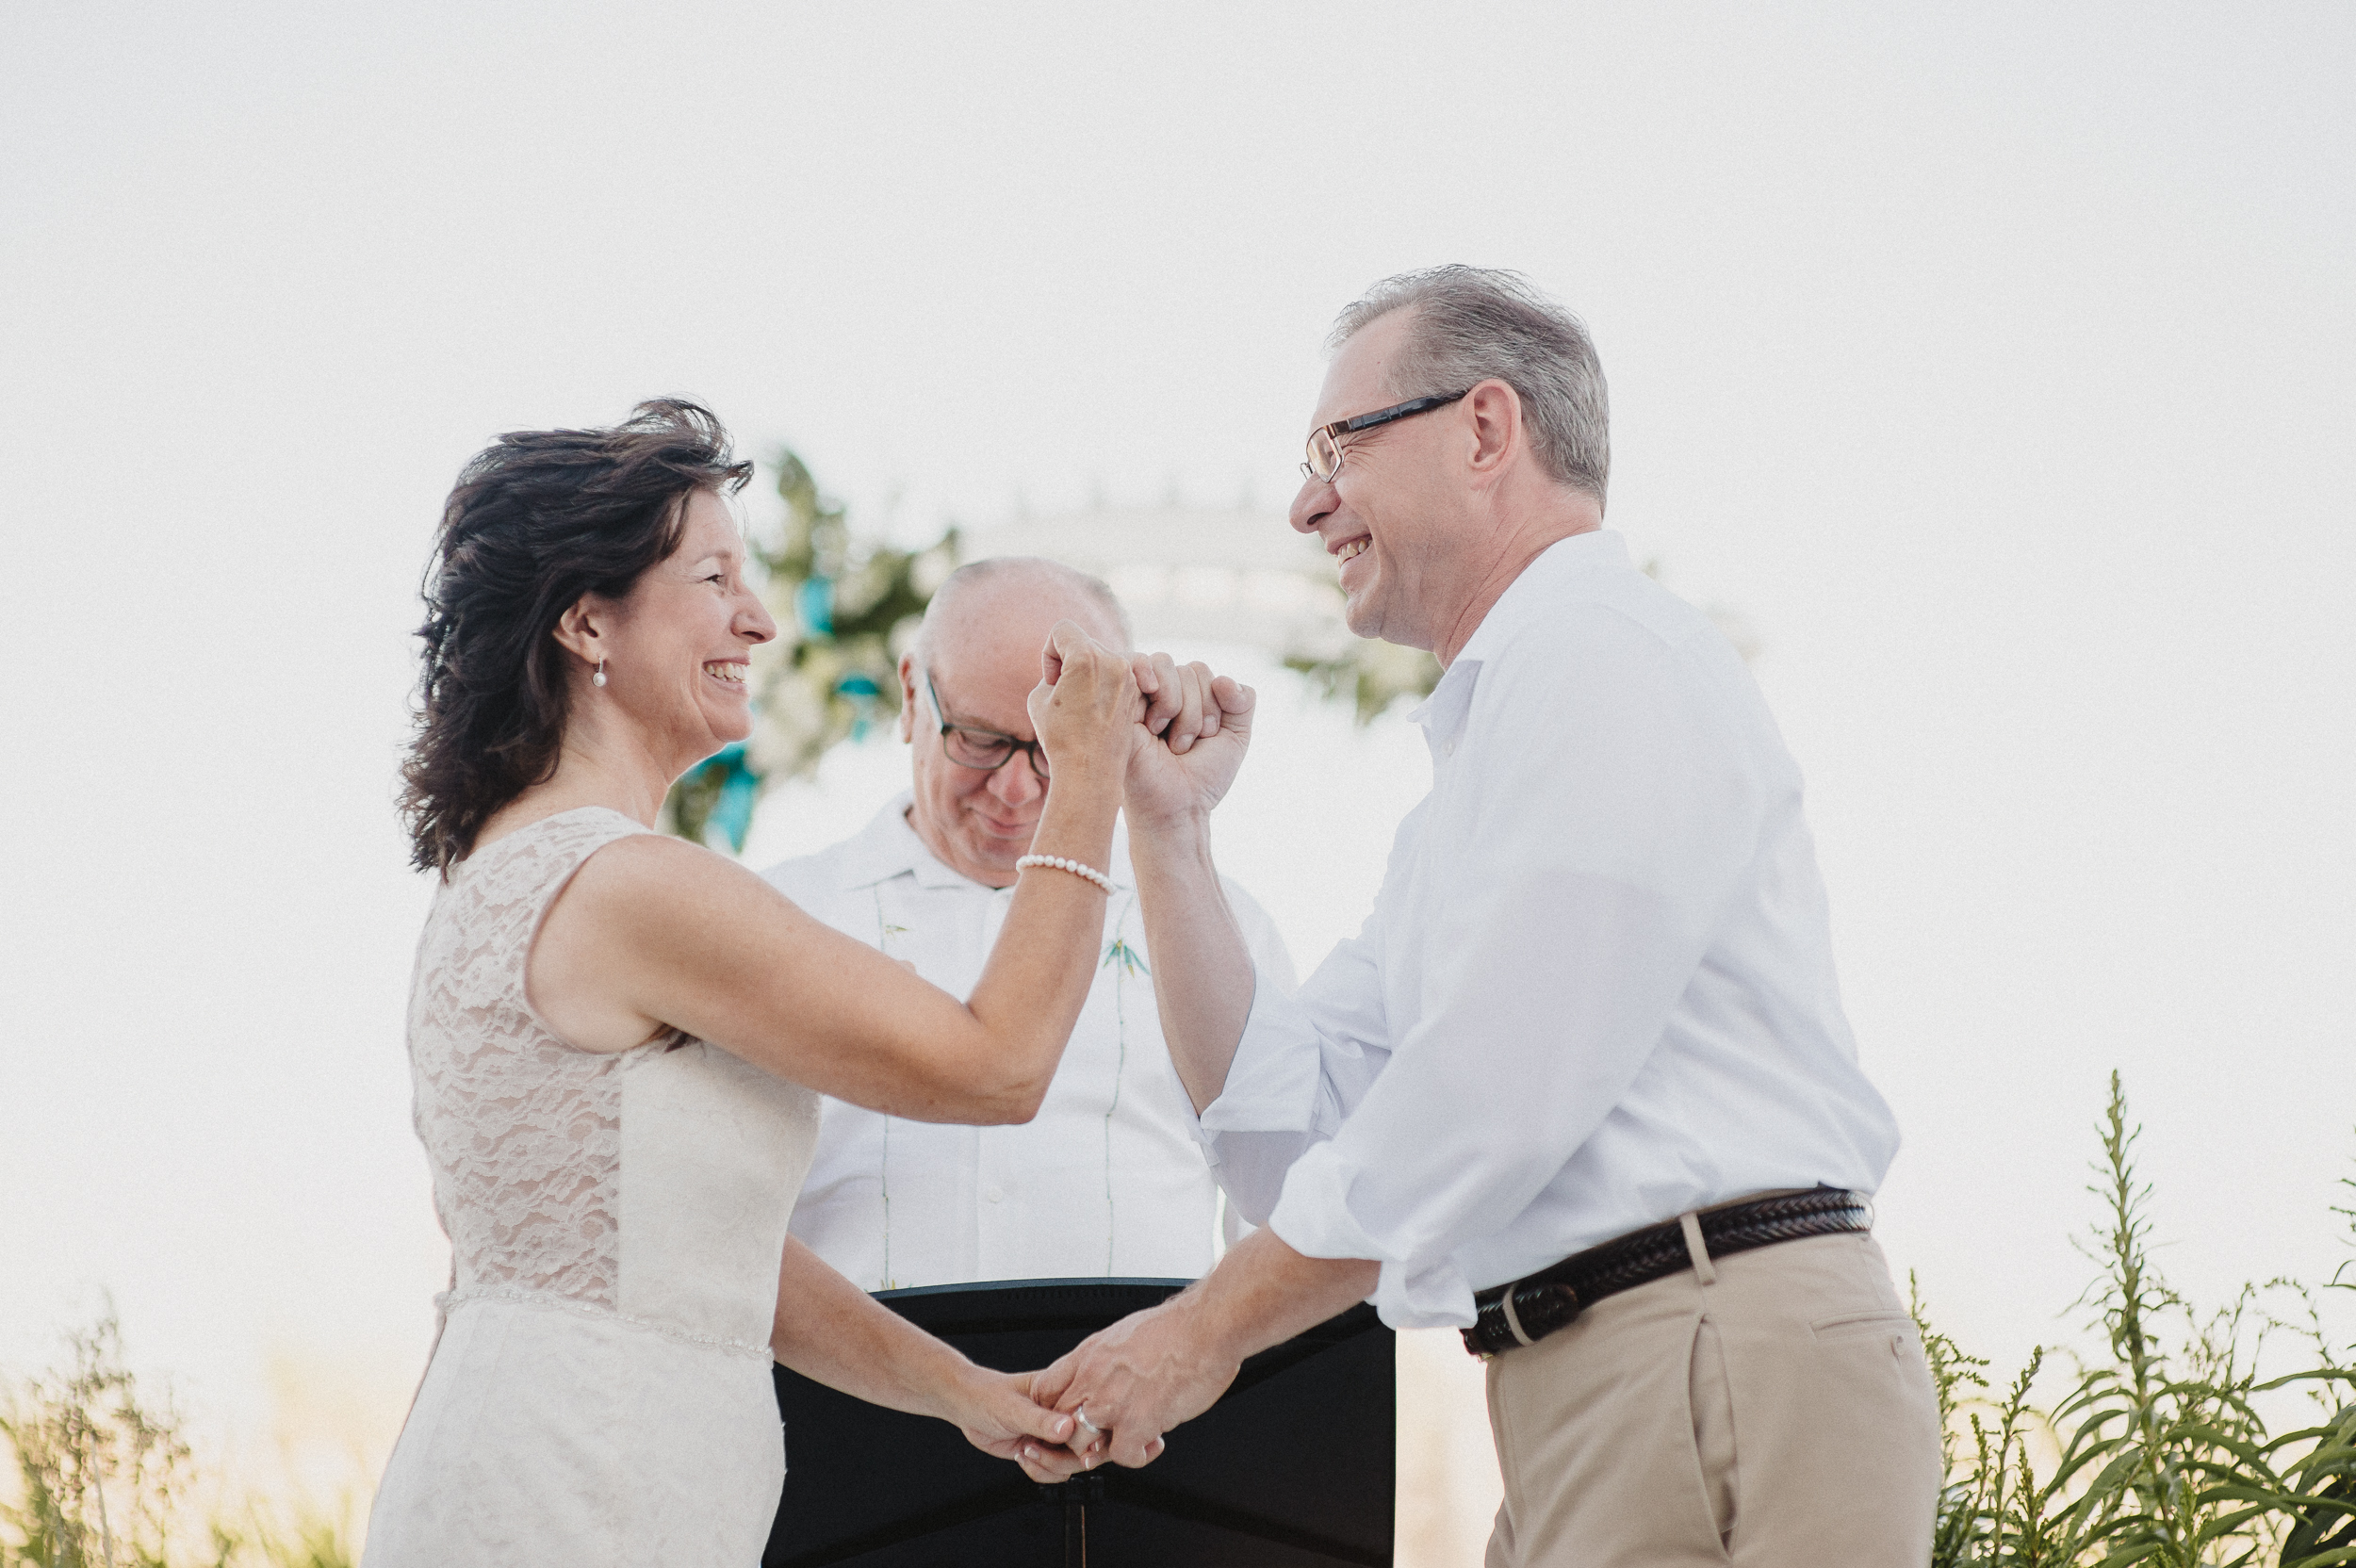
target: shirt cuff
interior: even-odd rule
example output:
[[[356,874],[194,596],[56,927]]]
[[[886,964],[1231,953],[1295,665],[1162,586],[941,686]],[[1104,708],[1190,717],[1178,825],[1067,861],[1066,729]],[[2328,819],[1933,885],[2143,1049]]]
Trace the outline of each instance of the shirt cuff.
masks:
[[[1469,1284],[1450,1258],[1408,1264],[1387,1256],[1350,1212],[1347,1200],[1350,1177],[1336,1146],[1329,1141],[1311,1148],[1291,1167],[1267,1227],[1304,1257],[1377,1259],[1382,1266],[1372,1299],[1383,1321],[1394,1329],[1471,1326],[1477,1318]]]
[[[1201,1112],[1198,1135],[1235,1132],[1310,1132],[1317,1128],[1321,1069],[1318,1036],[1304,1008],[1255,967],[1252,1005],[1219,1097]]]
[[[1388,1262],[1382,1266],[1376,1294],[1371,1298],[1383,1323],[1397,1330],[1445,1327],[1462,1329],[1474,1326],[1478,1316],[1470,1285],[1449,1259],[1439,1263],[1418,1269]]]

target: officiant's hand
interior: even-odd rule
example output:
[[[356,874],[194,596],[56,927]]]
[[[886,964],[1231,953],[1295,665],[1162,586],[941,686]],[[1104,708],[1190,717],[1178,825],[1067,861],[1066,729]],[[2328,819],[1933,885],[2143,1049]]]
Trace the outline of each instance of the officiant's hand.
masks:
[[[1134,1468],[1149,1463],[1165,1450],[1163,1433],[1209,1409],[1238,1374],[1241,1359],[1210,1343],[1194,1319],[1194,1299],[1189,1292],[1130,1316],[1098,1332],[1033,1379],[1032,1396],[1099,1429],[1101,1438],[1081,1426],[1069,1444],[1086,1461],[1103,1460]]]
[[[1201,662],[1180,665],[1169,654],[1131,654],[1137,686],[1146,700],[1142,727],[1163,743],[1139,745],[1133,751],[1124,783],[1124,808],[1132,828],[1149,830],[1199,814],[1207,814],[1230,788],[1249,746],[1255,693],[1229,677],[1216,676]]]

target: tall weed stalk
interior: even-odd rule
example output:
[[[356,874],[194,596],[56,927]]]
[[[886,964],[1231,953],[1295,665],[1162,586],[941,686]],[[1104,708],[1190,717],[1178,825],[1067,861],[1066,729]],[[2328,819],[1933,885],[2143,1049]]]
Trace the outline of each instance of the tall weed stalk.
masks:
[[[2048,1408],[2030,1401],[2049,1357],[2040,1348],[1998,1400],[1989,1396],[1980,1362],[1932,1328],[1916,1299],[1945,1429],[1947,1465],[1931,1557],[1933,1568],[2315,1568],[2356,1561],[2356,1406],[2334,1406],[2352,1376],[2337,1364],[2310,1295],[2306,1330],[2319,1365],[2262,1381],[2258,1367],[2270,1332],[2289,1326],[2264,1313],[2259,1289],[2248,1285],[2225,1307],[2203,1315],[2167,1283],[2150,1255],[2151,1188],[2138,1178],[2124,1088],[2114,1071],[2101,1128],[2102,1153],[2093,1168],[2101,1218],[2084,1248],[2099,1273],[2080,1303],[2091,1308],[2102,1353],[2074,1362],[2074,1375]],[[2300,1382],[2315,1385],[2326,1418],[2318,1424],[2270,1436],[2255,1397]]]
[[[2082,1366],[2076,1384],[2048,1417],[2061,1440],[2061,1460],[2049,1485],[2053,1504],[2082,1486],[2066,1509],[2055,1507],[2065,1546],[2105,1564],[2183,1568],[2254,1563],[2268,1544],[2269,1514],[2282,1488],[2266,1459],[2265,1425],[2250,1402],[2266,1329],[2250,1327],[2251,1290],[2204,1320],[2163,1281],[2148,1254],[2150,1186],[2137,1179],[2123,1086],[2114,1071],[2102,1126],[2103,1157],[2095,1167],[2103,1216],[2088,1251],[2102,1271],[2087,1296],[2107,1342],[2109,1359]]]
[[[167,1396],[159,1402],[143,1394],[125,1363],[120,1324],[110,1306],[90,1329],[67,1334],[67,1364],[15,1390],[0,1410],[0,1433],[14,1458],[17,1500],[0,1508],[0,1568],[352,1568],[355,1554],[335,1523],[307,1514],[281,1527],[257,1504],[196,1523],[184,1518],[196,1474],[179,1413]]]
[[[13,1548],[0,1546],[0,1561],[34,1568],[164,1568],[175,1510],[190,1478],[190,1451],[169,1398],[159,1407],[143,1400],[124,1362],[119,1323],[110,1306],[90,1330],[68,1334],[69,1366],[29,1385],[10,1401],[0,1427],[15,1454],[21,1500],[5,1513],[22,1539]]]

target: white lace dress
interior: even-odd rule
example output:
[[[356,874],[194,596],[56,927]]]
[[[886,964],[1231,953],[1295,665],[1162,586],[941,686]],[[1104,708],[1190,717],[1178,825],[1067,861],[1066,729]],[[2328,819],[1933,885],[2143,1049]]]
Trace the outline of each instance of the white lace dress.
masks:
[[[818,1097],[696,1039],[675,1034],[616,1054],[571,1048],[529,1005],[524,982],[528,949],[555,894],[595,850],[645,828],[615,811],[587,808],[543,820],[490,844],[454,869],[435,898],[420,944],[409,1018],[417,1129],[428,1153],[440,1219],[453,1246],[453,1277],[429,1367],[373,1506],[368,1568],[449,1568],[459,1563],[604,1568],[663,1563],[753,1568],[762,1551],[783,1478],[784,1452],[767,1350],[788,1218],[810,1161],[818,1122]]]

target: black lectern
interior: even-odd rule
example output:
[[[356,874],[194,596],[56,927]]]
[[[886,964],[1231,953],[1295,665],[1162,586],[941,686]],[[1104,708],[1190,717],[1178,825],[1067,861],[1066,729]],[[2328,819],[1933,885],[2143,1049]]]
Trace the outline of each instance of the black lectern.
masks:
[[[1107,1466],[1056,1486],[1036,1485],[1012,1464],[979,1453],[945,1422],[882,1410],[777,1368],[775,1380],[786,1426],[788,1474],[763,1568],[1319,1568],[1392,1562],[1395,1467],[1394,1337],[1364,1304],[1250,1360],[1217,1406],[1170,1434],[1167,1453],[1141,1471]],[[1184,1288],[1183,1280],[1038,1280],[883,1292],[875,1298],[989,1367],[1011,1371],[1043,1367],[1098,1329]]]

